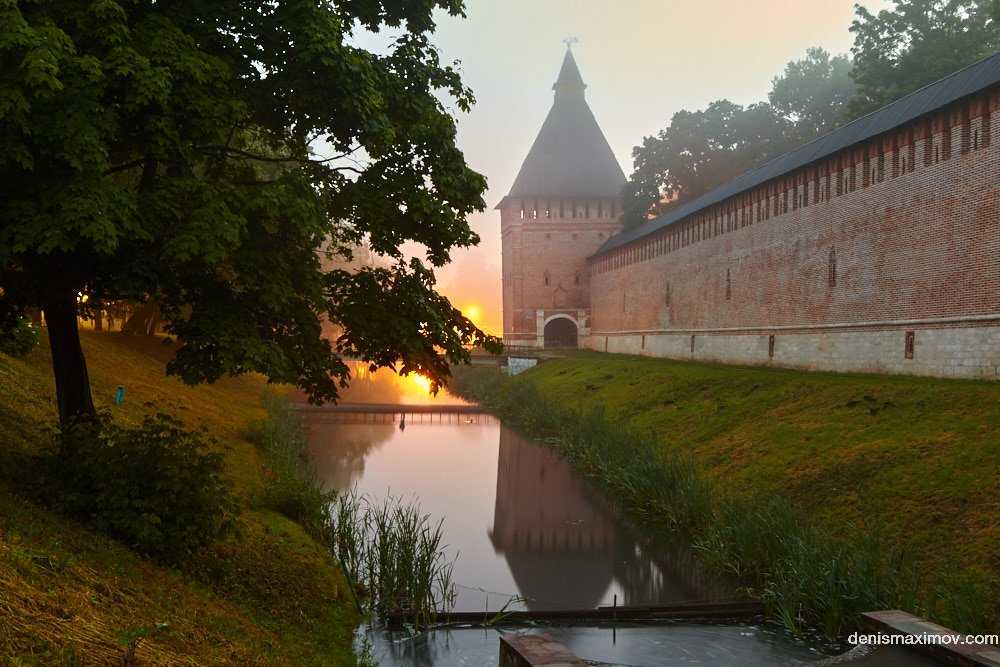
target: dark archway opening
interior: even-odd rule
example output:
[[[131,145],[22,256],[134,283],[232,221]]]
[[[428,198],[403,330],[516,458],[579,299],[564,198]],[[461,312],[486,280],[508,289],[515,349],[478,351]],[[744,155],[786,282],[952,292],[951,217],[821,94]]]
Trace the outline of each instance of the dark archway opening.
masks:
[[[544,332],[544,348],[575,348],[578,346],[577,337],[578,333],[576,324],[570,319],[560,317],[550,321],[545,325]]]

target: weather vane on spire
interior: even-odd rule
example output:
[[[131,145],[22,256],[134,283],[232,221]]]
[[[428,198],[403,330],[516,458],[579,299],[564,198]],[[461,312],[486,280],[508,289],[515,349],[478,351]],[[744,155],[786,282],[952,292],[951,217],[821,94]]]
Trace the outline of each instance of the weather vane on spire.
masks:
[[[562,40],[566,45],[568,50],[571,50],[573,45],[579,43],[579,39],[573,35]]]

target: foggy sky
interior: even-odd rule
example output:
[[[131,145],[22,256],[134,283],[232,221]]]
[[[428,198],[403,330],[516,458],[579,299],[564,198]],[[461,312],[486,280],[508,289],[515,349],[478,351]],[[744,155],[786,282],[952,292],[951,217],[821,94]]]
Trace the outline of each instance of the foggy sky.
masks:
[[[460,309],[476,303],[484,310],[478,325],[500,334],[500,255],[499,212],[492,210],[508,190],[552,102],[552,89],[565,49],[563,38],[577,36],[574,53],[587,87],[588,101],[627,176],[632,171],[631,148],[664,127],[676,110],[702,108],[709,102],[722,97],[743,104],[765,99],[772,78],[782,70],[786,62],[802,57],[809,46],[821,46],[834,54],[848,53],[853,40],[848,30],[853,17],[853,0],[467,0],[468,18],[463,20],[442,16],[435,39],[444,61],[461,60],[464,81],[472,88],[478,101],[471,113],[458,115],[459,143],[472,167],[488,177],[487,210],[469,220],[483,239],[479,247],[454,253],[452,265],[439,270],[440,288]],[[883,0],[861,0],[871,11],[887,6]]]

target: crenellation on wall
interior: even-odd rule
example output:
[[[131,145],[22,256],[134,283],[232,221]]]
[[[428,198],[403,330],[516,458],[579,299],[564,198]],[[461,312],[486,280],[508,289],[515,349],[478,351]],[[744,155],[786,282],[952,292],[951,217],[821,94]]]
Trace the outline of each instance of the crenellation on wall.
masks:
[[[591,335],[586,346],[609,351],[735,363],[769,363],[793,367],[995,378],[1000,364],[1000,331],[989,317],[1000,314],[1000,148],[991,141],[1000,123],[998,90],[989,90],[706,208],[643,237],[590,258]],[[880,322],[915,322],[913,359],[905,359],[901,332]]]

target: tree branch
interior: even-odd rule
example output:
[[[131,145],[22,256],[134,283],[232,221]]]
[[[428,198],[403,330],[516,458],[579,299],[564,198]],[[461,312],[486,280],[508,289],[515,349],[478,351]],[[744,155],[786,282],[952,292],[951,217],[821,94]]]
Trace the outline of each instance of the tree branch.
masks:
[[[218,145],[206,145],[197,147],[198,150],[221,152],[231,157],[237,157],[262,162],[275,163],[292,162],[302,164],[324,164],[347,157],[350,153],[342,154],[320,160],[290,156],[271,156],[261,155],[235,148]],[[330,168],[335,170],[346,171],[362,174],[363,170],[349,166],[344,165]]]

